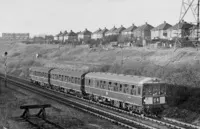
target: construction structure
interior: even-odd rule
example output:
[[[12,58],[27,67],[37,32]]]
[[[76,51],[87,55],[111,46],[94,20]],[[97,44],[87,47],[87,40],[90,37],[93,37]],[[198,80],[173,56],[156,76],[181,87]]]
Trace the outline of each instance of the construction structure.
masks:
[[[189,12],[192,13],[194,21],[193,21],[190,23],[194,26],[188,31],[190,31],[190,35],[188,35],[188,33],[184,31],[185,32],[179,32],[177,31],[177,37],[175,44],[175,48],[183,46],[182,45],[181,41],[180,39],[180,34],[184,35],[184,37],[181,37],[181,38],[186,39],[189,37],[192,37],[192,42],[196,48],[197,47],[199,46],[200,31],[199,29],[200,25],[199,21],[200,22],[199,14],[200,4],[200,0],[182,0],[182,4],[181,9],[179,20],[177,27],[177,30],[181,29],[179,28],[181,27],[181,23],[185,22],[184,21],[184,19]]]

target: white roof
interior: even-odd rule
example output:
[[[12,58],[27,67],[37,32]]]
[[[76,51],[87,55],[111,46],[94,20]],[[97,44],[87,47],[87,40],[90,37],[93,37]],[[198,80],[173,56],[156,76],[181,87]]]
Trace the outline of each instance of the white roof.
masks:
[[[98,79],[107,80],[118,82],[126,83],[131,84],[141,85],[145,83],[164,83],[161,79],[157,78],[148,77],[140,76],[131,75],[117,74],[108,73],[98,72],[95,72],[91,73],[86,74],[86,76],[84,77],[89,78],[94,78]]]

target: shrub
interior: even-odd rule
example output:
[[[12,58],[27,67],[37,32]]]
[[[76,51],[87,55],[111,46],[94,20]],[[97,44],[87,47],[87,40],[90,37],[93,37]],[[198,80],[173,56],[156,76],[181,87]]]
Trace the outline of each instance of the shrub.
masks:
[[[12,54],[11,57],[16,57],[20,55],[22,53],[16,52]]]

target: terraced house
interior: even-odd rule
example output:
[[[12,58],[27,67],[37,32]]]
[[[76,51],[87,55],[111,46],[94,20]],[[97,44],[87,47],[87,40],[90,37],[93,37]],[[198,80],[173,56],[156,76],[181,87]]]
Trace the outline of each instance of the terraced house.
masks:
[[[200,36],[199,31],[200,33],[200,28],[198,29],[197,30],[197,25],[195,25],[191,27],[190,30],[190,34],[189,39],[192,40],[196,40],[197,38],[197,32]]]
[[[66,31],[64,31],[62,35],[63,36],[63,40],[65,43],[66,40],[66,36],[67,38],[68,32]]]
[[[178,23],[168,29],[167,30],[167,36],[169,40],[171,40],[178,37],[181,38],[187,37],[189,38],[190,33],[190,29],[193,25],[184,21],[182,21]]]
[[[123,30],[121,34],[124,38],[131,39],[134,37],[134,30],[137,29],[137,25],[136,27],[133,23],[132,26],[128,27],[127,29]]]
[[[126,28],[121,25],[122,26],[118,28],[113,31],[113,34],[115,35],[119,35],[123,32],[122,31],[126,29]]]
[[[105,36],[110,36],[115,35],[115,32],[114,32],[117,28],[115,26],[109,30],[105,33]]]
[[[102,31],[100,28],[99,29],[92,33],[91,35],[91,39],[92,39],[96,40],[100,38],[100,33],[98,32]]]
[[[146,22],[144,25],[140,26],[136,29],[135,29],[133,33],[134,33],[134,35],[136,38],[150,40],[151,38],[151,29],[155,28],[154,27]]]
[[[63,41],[63,34],[60,30],[59,36],[58,34],[58,39],[59,41]]]
[[[106,27],[98,33],[98,37],[99,39],[103,39],[105,36],[105,34],[108,30]]]
[[[68,42],[73,42],[78,41],[78,35],[74,32],[72,30],[67,34],[66,39]]]
[[[168,38],[167,33],[167,29],[168,29],[173,26],[167,23],[166,22],[165,20],[164,23],[163,23],[156,27],[151,30],[151,39],[167,39]]]
[[[91,34],[92,34],[89,30],[85,29],[84,31],[79,33],[78,35],[78,39],[79,41],[82,40],[87,40],[91,39]]]

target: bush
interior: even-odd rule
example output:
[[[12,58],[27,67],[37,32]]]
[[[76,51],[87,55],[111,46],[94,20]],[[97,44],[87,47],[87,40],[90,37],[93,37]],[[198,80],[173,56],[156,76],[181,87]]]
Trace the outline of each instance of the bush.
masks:
[[[12,54],[11,57],[16,57],[20,55],[22,53],[16,52]]]

